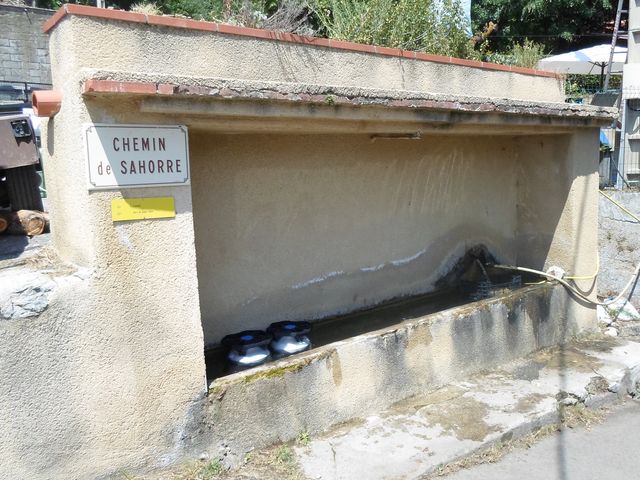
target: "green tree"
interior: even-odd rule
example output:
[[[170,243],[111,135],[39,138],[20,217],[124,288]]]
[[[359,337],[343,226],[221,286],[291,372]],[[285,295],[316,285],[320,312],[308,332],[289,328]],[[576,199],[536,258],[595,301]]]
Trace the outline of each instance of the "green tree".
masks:
[[[606,43],[611,40],[606,27],[614,20],[617,3],[609,0],[475,0],[472,5],[472,22],[474,31],[481,31],[491,20],[497,24],[497,29],[489,38],[491,50],[498,51],[508,50],[515,41],[520,43],[527,38],[543,44],[546,51],[555,53],[598,43]]]

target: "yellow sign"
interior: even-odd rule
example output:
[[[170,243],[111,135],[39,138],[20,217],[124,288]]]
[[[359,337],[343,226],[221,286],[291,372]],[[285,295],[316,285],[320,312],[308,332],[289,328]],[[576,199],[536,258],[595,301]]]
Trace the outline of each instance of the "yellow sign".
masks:
[[[153,198],[139,198],[117,199],[112,200],[112,221],[118,221],[137,220],[157,218],[174,218],[176,215],[173,197],[155,197]]]

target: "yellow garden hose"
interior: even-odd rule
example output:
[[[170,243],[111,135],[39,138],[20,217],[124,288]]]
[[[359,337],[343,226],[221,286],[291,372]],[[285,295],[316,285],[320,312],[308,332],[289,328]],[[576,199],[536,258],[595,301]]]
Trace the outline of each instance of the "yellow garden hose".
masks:
[[[637,265],[632,276],[618,296],[611,300],[601,302],[592,300],[566,281],[567,280],[591,280],[596,278],[599,272],[599,255],[597,255],[596,273],[585,276],[568,276],[560,277],[538,270],[527,268],[508,265],[492,265],[496,268],[532,273],[543,276],[548,279],[554,280],[559,282],[574,294],[586,302],[597,305],[606,306],[613,304],[622,298],[627,291],[633,284],[640,271],[640,264]],[[599,189],[599,193],[617,206],[637,222],[640,223],[640,218],[618,202]]]
[[[501,269],[512,270],[535,274],[543,276],[549,279],[556,280],[578,297],[586,302],[597,305],[607,306],[617,302],[621,298],[622,298],[628,289],[633,283],[640,270],[640,263],[639,263],[630,279],[618,296],[611,300],[601,302],[591,299],[579,291],[565,280],[564,279],[542,271],[528,268],[508,265],[493,265],[493,267]]]

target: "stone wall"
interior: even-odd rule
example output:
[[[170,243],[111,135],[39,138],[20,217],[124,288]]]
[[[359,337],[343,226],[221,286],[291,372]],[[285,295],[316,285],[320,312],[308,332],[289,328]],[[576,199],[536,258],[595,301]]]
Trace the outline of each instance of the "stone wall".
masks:
[[[640,224],[617,206],[601,195],[599,203],[599,233],[600,271],[598,279],[598,289],[601,296],[618,295],[633,273],[634,269],[640,261]],[[640,192],[603,192],[637,216],[640,216]],[[640,308],[640,287],[635,284],[630,301],[636,308]]]
[[[39,83],[50,84],[51,80],[48,41],[48,37],[42,30],[42,24],[53,15],[53,11],[23,6],[22,7],[0,4],[0,56],[0,81]]]

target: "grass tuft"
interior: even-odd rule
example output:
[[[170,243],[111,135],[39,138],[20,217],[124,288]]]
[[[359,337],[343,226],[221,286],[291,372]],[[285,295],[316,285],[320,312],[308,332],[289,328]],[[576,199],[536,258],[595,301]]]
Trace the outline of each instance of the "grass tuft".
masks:
[[[308,446],[311,440],[309,433],[305,431],[301,432],[300,432],[297,438],[298,445],[299,444],[303,446]]]
[[[293,452],[288,445],[283,445],[278,448],[276,455],[276,459],[278,463],[285,465],[291,465],[294,461],[294,457]]]

